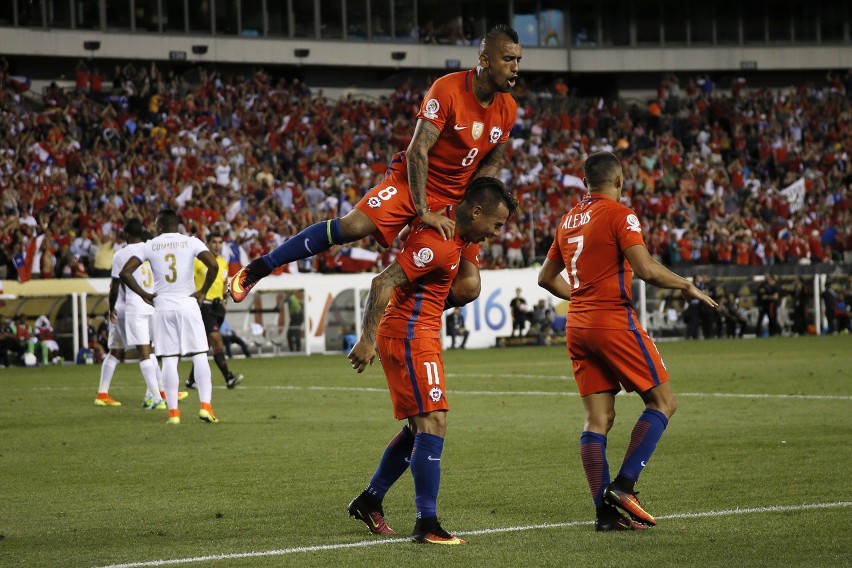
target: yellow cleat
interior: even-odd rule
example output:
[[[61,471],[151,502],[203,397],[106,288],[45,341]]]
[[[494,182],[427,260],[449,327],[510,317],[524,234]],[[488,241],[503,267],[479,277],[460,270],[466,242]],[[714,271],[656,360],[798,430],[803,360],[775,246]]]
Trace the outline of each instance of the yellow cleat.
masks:
[[[169,425],[179,425],[181,421],[179,416],[173,416],[168,418],[166,424]]]
[[[209,411],[205,409],[201,409],[199,413],[199,419],[209,423],[219,423],[219,419],[215,417],[212,411]]]
[[[181,401],[187,398],[189,395],[188,391],[179,391],[178,394],[178,401]]]
[[[94,402],[95,406],[100,406],[104,407],[109,406],[114,407],[121,406],[121,402],[115,400],[111,398],[109,394],[105,393],[98,393],[97,397]]]

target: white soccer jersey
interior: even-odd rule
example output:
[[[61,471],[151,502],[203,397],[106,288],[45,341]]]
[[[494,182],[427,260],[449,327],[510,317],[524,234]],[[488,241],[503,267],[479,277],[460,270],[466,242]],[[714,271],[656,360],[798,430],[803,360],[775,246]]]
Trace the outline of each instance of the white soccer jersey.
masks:
[[[119,289],[118,298],[116,302],[116,311],[120,314],[149,315],[154,314],[154,307],[148,304],[139,296],[131,290],[127,290],[123,282]],[[140,255],[134,252],[145,243],[133,243],[128,245],[116,252],[113,261],[111,276],[115,279],[120,279],[120,272],[131,257]],[[154,293],[154,280],[152,270],[149,262],[145,262],[134,271],[133,276],[137,283],[146,291],[150,293]]]
[[[154,278],[154,303],[157,310],[176,310],[185,309],[194,304],[197,309],[197,301],[190,296],[196,291],[194,279],[194,262],[196,257],[203,252],[209,250],[204,243],[195,237],[176,233],[164,233],[146,242],[133,252],[133,256],[150,263]]]

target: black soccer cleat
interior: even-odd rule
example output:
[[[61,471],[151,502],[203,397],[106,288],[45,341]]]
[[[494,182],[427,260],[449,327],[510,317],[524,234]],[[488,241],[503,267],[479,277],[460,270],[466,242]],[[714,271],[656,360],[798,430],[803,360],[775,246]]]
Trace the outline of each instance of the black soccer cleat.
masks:
[[[467,544],[467,542],[451,534],[442,528],[436,517],[418,518],[412,535],[412,540],[419,543],[425,544],[448,545],[462,545]]]
[[[642,523],[620,513],[615,507],[607,506],[603,511],[599,512],[595,522],[595,531],[601,532],[645,530],[651,527],[649,525]]]
[[[388,535],[396,533],[385,522],[381,501],[367,494],[363,493],[348,504],[348,512],[350,516],[365,523],[372,534],[384,534]]]

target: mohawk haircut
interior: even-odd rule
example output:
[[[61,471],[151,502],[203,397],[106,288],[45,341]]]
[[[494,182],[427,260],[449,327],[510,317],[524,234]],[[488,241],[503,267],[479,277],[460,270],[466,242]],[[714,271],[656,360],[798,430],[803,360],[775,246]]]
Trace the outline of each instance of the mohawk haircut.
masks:
[[[479,56],[486,52],[489,48],[493,47],[498,40],[508,40],[515,44],[519,44],[519,37],[517,31],[508,25],[502,24],[498,24],[491,29],[485,36],[480,43]]]

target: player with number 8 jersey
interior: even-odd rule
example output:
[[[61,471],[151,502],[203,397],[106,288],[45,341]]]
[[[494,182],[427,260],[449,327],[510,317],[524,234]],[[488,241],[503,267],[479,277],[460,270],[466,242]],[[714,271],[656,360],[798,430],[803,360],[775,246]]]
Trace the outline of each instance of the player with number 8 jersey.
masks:
[[[421,104],[413,136],[407,149],[395,155],[389,164],[385,178],[365,194],[352,210],[343,217],[315,223],[296,234],[268,254],[253,260],[235,274],[227,290],[235,302],[242,302],[255,285],[279,266],[317,254],[335,245],[353,242],[372,235],[384,248],[388,246],[416,219],[436,229],[444,240],[452,239],[454,222],[441,213],[445,207],[459,203],[469,182],[476,177],[496,177],[503,164],[510,132],[516,120],[517,104],[509,93],[517,80],[522,55],[517,32],[508,26],[498,25],[487,34],[480,44],[478,64],[474,69],[449,74],[436,80]],[[478,246],[467,247],[448,301],[451,306],[463,305],[477,298],[481,287],[478,262]]]
[[[474,69],[450,74],[437,79],[423,99],[417,119],[428,122],[440,132],[429,151],[429,170],[426,180],[427,205],[430,211],[438,211],[461,200],[467,185],[473,177],[481,160],[499,145],[505,144],[516,119],[517,104],[510,94],[496,92],[490,105],[483,107],[473,90]],[[370,190],[355,206],[371,219],[376,226],[375,237],[382,246],[388,247],[404,227],[417,217],[416,205],[410,197],[409,176],[409,162],[406,152],[400,152],[391,160],[385,179]]]

